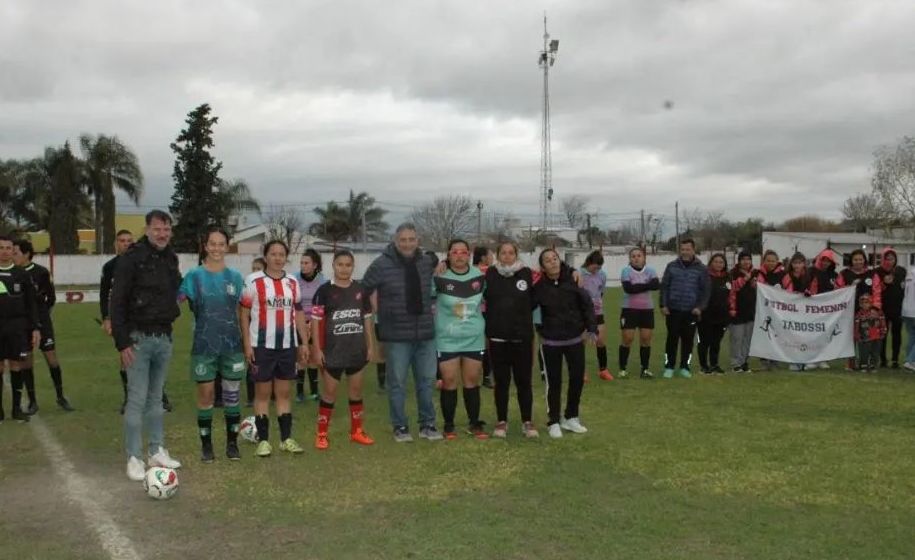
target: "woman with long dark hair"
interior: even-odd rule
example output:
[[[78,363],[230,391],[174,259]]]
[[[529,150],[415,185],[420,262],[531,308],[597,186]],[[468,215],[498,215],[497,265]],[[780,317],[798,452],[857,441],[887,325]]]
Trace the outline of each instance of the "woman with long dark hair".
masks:
[[[818,276],[808,269],[807,266],[806,258],[801,252],[796,252],[789,261],[788,269],[782,281],[782,287],[787,291],[793,293],[801,293],[807,296],[815,295],[818,291]],[[788,367],[792,371],[802,371],[806,369],[807,364],[792,364]],[[812,367],[818,367],[818,364],[808,364]]]
[[[581,273],[582,286],[591,298],[598,327],[598,335],[596,343],[596,353],[598,362],[599,378],[606,381],[613,381],[614,379],[608,368],[608,360],[607,356],[605,322],[603,304],[603,298],[607,280],[607,274],[602,270],[604,259],[600,251],[592,251],[585,259]]]
[[[731,287],[729,297],[729,313],[731,321],[729,332],[732,372],[737,373],[750,373],[749,354],[755,318],[756,304],[756,288],[758,273],[753,267],[752,255],[748,251],[743,251],[738,254],[737,262],[730,274]]]
[[[562,430],[583,434],[588,430],[580,423],[579,410],[585,372],[584,340],[596,341],[597,325],[590,296],[576,284],[568,267],[562,263],[555,249],[546,249],[538,256],[542,277],[534,287],[535,304],[540,305],[542,324],[540,332],[542,350],[547,373],[547,390],[549,435],[554,438],[562,437]],[[569,383],[565,411],[560,415],[563,360],[568,368]]]
[[[882,310],[882,300],[883,284],[880,274],[868,266],[867,254],[861,249],[854,249],[850,255],[850,266],[840,272],[837,281],[837,287],[855,287],[855,312],[859,312],[861,295],[871,295],[871,306]],[[852,358],[847,361],[846,370],[856,371],[856,360]]]
[[[313,298],[317,291],[327,280],[322,273],[322,262],[321,255],[314,248],[306,248],[300,259],[300,272],[296,279],[298,283],[302,299],[302,311],[306,326],[306,335],[311,337],[311,330],[310,326],[312,305]],[[312,360],[308,364],[303,363],[297,364],[296,401],[301,403],[305,401],[304,387],[305,379],[307,374],[309,386],[309,398],[316,401],[319,397],[318,388],[318,369],[320,365]],[[304,345],[310,345],[309,339],[305,339],[300,342]]]
[[[729,319],[729,300],[731,285],[728,275],[726,257],[721,253],[715,253],[711,257],[707,266],[710,283],[710,295],[708,304],[701,316],[697,326],[698,336],[698,350],[701,372],[707,375],[724,373],[719,364],[720,348],[724,334],[727,330]]]

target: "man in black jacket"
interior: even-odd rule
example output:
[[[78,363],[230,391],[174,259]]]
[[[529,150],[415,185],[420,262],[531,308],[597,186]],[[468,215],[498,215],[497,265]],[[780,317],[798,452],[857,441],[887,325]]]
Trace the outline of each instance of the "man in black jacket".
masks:
[[[57,404],[64,410],[70,412],[74,410],[63,393],[62,372],[56,352],[56,346],[51,311],[56,301],[56,294],[50,270],[32,261],[34,250],[32,243],[27,240],[17,240],[13,252],[13,261],[31,275],[35,291],[39,316],[41,340],[37,348],[41,350],[49,369],[56,393]],[[28,410],[29,416],[37,413],[39,408],[36,396],[33,367],[34,363],[33,353],[37,347],[33,346],[23,365],[22,375],[30,402]]]
[[[172,219],[166,212],[155,210],[146,215],[146,235],[130,248],[119,260],[116,267],[109,305],[112,335],[128,375],[128,400],[124,416],[125,444],[128,457],[127,474],[131,480],[143,480],[146,469],[141,453],[143,421],[145,416],[147,426],[149,466],[179,468],[181,463],[170,457],[163,445],[163,409],[161,405],[162,392],[172,352],[172,325],[180,313],[177,300],[177,295],[181,280],[177,256],[170,246],[172,231]]]
[[[21,422],[26,422],[30,419],[21,409],[21,399],[23,387],[23,379],[21,371],[31,345],[36,347],[40,341],[38,307],[33,285],[29,274],[13,263],[13,240],[6,236],[0,236],[0,389],[2,389],[2,365],[4,361],[9,361],[12,393],[12,418]],[[0,422],[5,418],[2,404],[2,390],[0,390]]]

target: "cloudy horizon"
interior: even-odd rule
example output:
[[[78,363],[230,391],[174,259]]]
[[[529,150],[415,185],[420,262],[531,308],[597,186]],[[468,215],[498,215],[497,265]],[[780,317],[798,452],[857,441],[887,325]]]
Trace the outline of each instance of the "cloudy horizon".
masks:
[[[167,205],[172,189],[173,142],[190,110],[206,101],[217,117],[214,155],[224,163],[223,178],[245,178],[262,204],[302,204],[304,209],[345,198],[350,189],[368,192],[396,217],[433,196],[461,192],[484,202],[485,209],[512,213],[524,222],[538,222],[541,82],[536,56],[542,45],[542,17],[547,10],[551,35],[561,43],[551,75],[554,189],[557,197],[585,194],[602,228],[633,219],[639,210],[671,216],[675,199],[683,207],[722,211],[732,220],[756,216],[775,221],[810,212],[836,219],[847,196],[868,191],[873,150],[913,134],[915,70],[914,10],[908,2],[698,0],[541,2],[278,2],[32,2],[12,0],[0,6],[0,71],[0,159],[33,157],[84,132],[116,134],[138,154],[147,181],[142,207]]]

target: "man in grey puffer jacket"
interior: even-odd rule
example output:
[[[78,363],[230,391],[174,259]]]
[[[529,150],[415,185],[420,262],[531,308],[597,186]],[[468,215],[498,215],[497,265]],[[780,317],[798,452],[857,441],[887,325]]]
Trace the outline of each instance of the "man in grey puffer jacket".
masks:
[[[366,293],[377,292],[377,338],[383,343],[387,369],[387,387],[390,417],[396,442],[413,442],[408,426],[408,420],[405,411],[407,371],[412,366],[419,418],[420,437],[433,441],[441,440],[442,436],[435,426],[434,388],[437,368],[437,361],[431,291],[434,262],[419,249],[419,240],[413,224],[405,223],[397,227],[394,240],[368,268],[362,280]]]
[[[660,299],[662,312],[666,317],[667,334],[665,354],[666,362],[663,377],[668,379],[673,377],[676,360],[678,343],[680,347],[680,369],[676,372],[680,377],[690,378],[691,374],[689,370],[697,322],[708,303],[710,295],[710,281],[707,268],[695,255],[695,242],[688,238],[680,241],[678,259],[668,264],[662,278]]]

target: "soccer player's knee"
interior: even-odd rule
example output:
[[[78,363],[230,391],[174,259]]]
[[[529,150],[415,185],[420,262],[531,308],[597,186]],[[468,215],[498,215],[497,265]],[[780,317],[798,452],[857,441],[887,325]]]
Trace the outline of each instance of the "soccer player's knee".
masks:
[[[223,391],[223,400],[226,407],[239,405],[240,400],[240,394],[241,380],[230,380],[223,378],[221,384]]]

